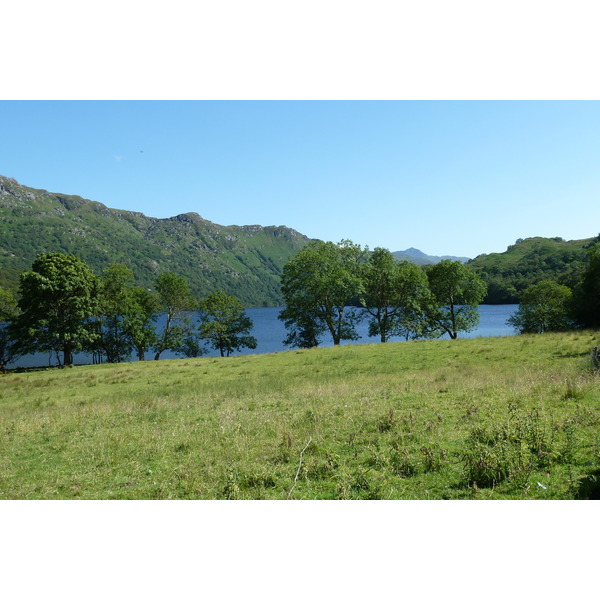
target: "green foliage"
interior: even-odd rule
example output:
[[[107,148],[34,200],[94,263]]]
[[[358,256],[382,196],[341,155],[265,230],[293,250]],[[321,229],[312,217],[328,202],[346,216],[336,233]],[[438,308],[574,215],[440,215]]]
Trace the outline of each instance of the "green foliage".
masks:
[[[309,314],[307,309],[302,310],[296,310],[294,306],[283,308],[279,315],[279,319],[283,321],[288,333],[283,343],[288,346],[302,348],[310,348],[319,346],[321,336],[326,332],[327,328],[324,322],[317,317],[316,314]]]
[[[72,364],[72,352],[87,347],[96,341],[97,334],[91,320],[98,312],[99,304],[98,300],[99,286],[98,279],[84,262],[75,256],[56,253],[46,253],[38,256],[31,266],[31,271],[25,272],[21,277],[19,307],[20,314],[14,319],[11,330],[18,347],[22,352],[41,351],[62,351],[64,356],[63,362],[66,366]]]
[[[155,324],[160,308],[158,295],[141,287],[132,287],[127,290],[126,300],[126,308],[122,325],[124,331],[128,335],[140,361],[145,360],[145,353],[157,342],[156,328]]]
[[[15,341],[10,338],[9,331],[9,322],[15,318],[18,313],[17,302],[12,293],[0,287],[0,369],[3,370],[7,364],[17,358],[19,355]]]
[[[252,322],[245,314],[243,306],[236,298],[220,291],[211,294],[200,302],[199,306],[200,312],[200,338],[209,342],[214,348],[219,350],[221,356],[229,356],[234,351],[244,347],[254,349],[257,345],[256,339],[248,335],[253,326]]]
[[[573,461],[576,444],[573,427],[568,421],[558,424],[544,418],[539,410],[525,413],[513,404],[508,404],[509,415],[508,420],[489,427],[476,427],[472,429],[467,440],[466,450],[462,457],[465,470],[466,484],[481,487],[495,487],[506,479],[520,489],[527,486],[532,472],[551,468],[553,465]]]
[[[313,241],[285,264],[281,280],[281,287],[286,307],[280,314],[280,318],[291,331],[285,343],[289,345],[298,345],[308,347],[317,345],[320,333],[327,331],[331,335],[334,345],[339,345],[342,340],[359,338],[354,327],[359,316],[353,311],[344,309],[351,301],[362,293],[361,263],[365,261],[364,251],[350,241],[343,241],[337,244],[331,242]]]
[[[284,263],[309,241],[306,237],[286,227],[231,226],[225,227],[210,222],[193,213],[162,219],[147,217],[140,213],[118,210],[79,197],[53,193],[23,186],[11,179],[0,176],[0,285],[15,292],[18,287],[20,274],[27,269],[40,251],[48,251],[74,254],[86,262],[98,275],[111,263],[122,263],[134,272],[137,284],[146,289],[153,287],[157,272],[175,272],[186,278],[193,293],[198,296],[220,289],[235,295],[247,306],[281,305],[280,276]]]
[[[559,331],[567,329],[573,325],[570,316],[572,292],[568,287],[560,285],[553,281],[543,281],[529,288],[523,293],[518,311],[507,320],[507,324],[512,326],[521,333],[542,333],[550,331]]]
[[[98,320],[99,338],[97,345],[105,354],[108,362],[121,362],[130,358],[132,347],[132,342],[125,329],[124,324],[125,319],[130,311],[129,293],[134,281],[134,274],[127,266],[117,263],[111,263],[103,272],[100,282],[100,311]]]
[[[588,253],[588,262],[580,282],[575,289],[574,296],[574,312],[577,320],[583,327],[600,327],[600,243],[590,246]]]
[[[566,241],[560,238],[550,238],[534,237],[519,240],[502,253],[483,254],[467,263],[470,268],[481,277],[488,286],[488,290],[484,302],[490,304],[518,303],[520,296],[527,288],[542,281],[552,280],[573,289],[580,279],[585,267],[586,255],[586,246],[590,244],[590,239]]]
[[[427,275],[415,264],[405,261],[396,261],[390,251],[382,248],[376,248],[363,268],[363,292],[360,297],[361,304],[371,317],[369,324],[369,336],[380,336],[381,342],[386,342],[392,335],[402,335],[408,338],[413,334],[420,335],[424,333],[419,326],[429,295]]]
[[[155,355],[155,360],[159,359],[162,352],[168,349],[177,351],[185,345],[186,339],[192,334],[189,313],[196,308],[196,303],[185,278],[175,273],[163,273],[156,278],[156,289],[158,296],[160,309],[166,313],[166,321],[162,331],[158,334],[154,345]]]
[[[479,321],[479,314],[477,308],[485,296],[486,286],[479,276],[472,272],[469,268],[457,261],[443,260],[437,264],[427,268],[426,272],[428,277],[431,294],[431,300],[427,312],[427,319],[430,329],[438,329],[448,333],[451,339],[456,339],[460,331],[469,332],[476,328]]]
[[[0,323],[4,322],[9,321],[15,317],[18,313],[17,302],[12,293],[8,290],[4,289],[0,286]]]

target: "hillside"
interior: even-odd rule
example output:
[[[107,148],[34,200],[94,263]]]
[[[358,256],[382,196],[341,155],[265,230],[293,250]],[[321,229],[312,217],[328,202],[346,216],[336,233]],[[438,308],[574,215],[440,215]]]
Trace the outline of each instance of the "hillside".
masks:
[[[518,303],[520,292],[542,280],[554,280],[561,284],[572,287],[577,283],[584,268],[587,254],[587,248],[600,238],[566,241],[561,238],[532,237],[521,240],[510,246],[502,253],[483,254],[466,263],[488,283],[488,296],[485,300],[486,303]]]
[[[392,253],[397,260],[405,260],[420,265],[425,265],[436,264],[445,259],[457,261],[464,263],[471,259],[467,257],[460,257],[444,255],[445,256],[440,256],[428,255],[418,249],[412,247],[402,251],[397,251]]]
[[[221,226],[206,220],[196,213],[187,213],[164,219],[148,217],[141,213],[109,208],[102,204],[79,197],[26,187],[11,178],[0,176],[0,285],[15,290],[18,285],[20,273],[28,269],[38,253],[50,251],[72,253],[83,259],[99,274],[110,262],[122,262],[133,270],[139,284],[150,287],[159,272],[173,271],[186,277],[194,294],[204,295],[218,289],[234,294],[247,306],[278,305],[281,301],[279,277],[284,263],[309,241],[307,237],[287,227],[237,226]]]

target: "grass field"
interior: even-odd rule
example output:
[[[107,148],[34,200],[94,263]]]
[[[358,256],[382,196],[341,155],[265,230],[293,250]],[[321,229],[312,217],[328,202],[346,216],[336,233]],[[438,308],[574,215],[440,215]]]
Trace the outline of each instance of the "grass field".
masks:
[[[0,499],[568,499],[597,497],[600,489],[600,376],[592,371],[588,355],[599,339],[595,332],[347,346],[227,358],[204,358],[89,366],[0,375]]]

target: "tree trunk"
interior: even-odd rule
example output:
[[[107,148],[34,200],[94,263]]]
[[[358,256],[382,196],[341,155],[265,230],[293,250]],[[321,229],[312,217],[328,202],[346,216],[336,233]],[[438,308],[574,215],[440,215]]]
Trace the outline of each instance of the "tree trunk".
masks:
[[[334,324],[329,316],[325,319],[325,322],[333,340],[334,346],[340,344],[340,339],[338,335],[337,336],[336,328]]]
[[[64,353],[63,364],[64,366],[68,366],[72,364],[72,347],[70,343],[65,343],[63,347],[63,355]]]
[[[451,313],[452,331],[450,335],[452,340],[453,339],[457,339],[457,331],[456,322],[455,307],[453,302],[452,301],[450,305]]]

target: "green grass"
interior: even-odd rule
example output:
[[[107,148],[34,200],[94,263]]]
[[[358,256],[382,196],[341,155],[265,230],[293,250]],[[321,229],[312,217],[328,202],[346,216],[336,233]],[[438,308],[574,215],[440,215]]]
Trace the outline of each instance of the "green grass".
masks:
[[[565,499],[596,496],[600,479],[600,377],[591,371],[588,356],[598,337],[592,331],[564,334],[347,346],[238,357],[169,360],[7,374],[0,378],[0,499],[18,499],[306,499]]]

